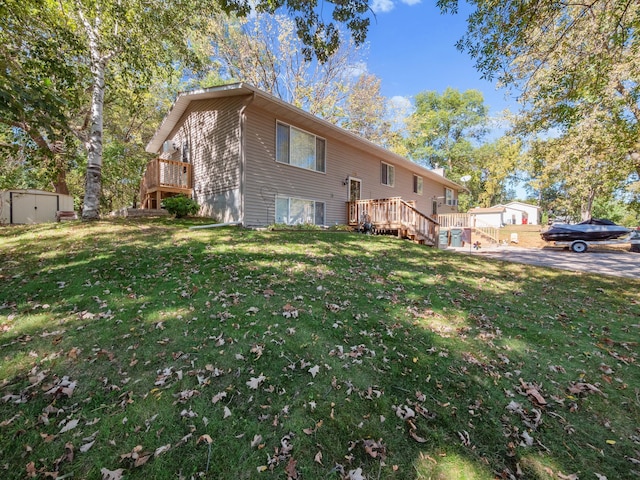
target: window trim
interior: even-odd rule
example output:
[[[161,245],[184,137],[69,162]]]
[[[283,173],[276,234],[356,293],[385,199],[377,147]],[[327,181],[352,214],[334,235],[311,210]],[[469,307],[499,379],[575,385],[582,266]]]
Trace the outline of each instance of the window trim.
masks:
[[[380,183],[383,185],[390,187],[395,187],[395,165],[382,161],[381,160]],[[387,183],[384,182],[385,173],[384,175],[383,173],[384,170],[386,170],[386,177]],[[391,182],[389,182],[389,176],[391,176]],[[388,174],[391,172],[391,175]]]
[[[318,135],[295,126],[280,120],[276,119],[275,132],[275,161],[280,164],[298,168],[311,172],[326,174],[327,156],[327,139]],[[291,130],[293,129],[314,138],[314,142],[315,164],[315,168],[307,168],[307,167],[291,163]],[[287,160],[286,162],[279,159],[279,154],[280,150],[279,141],[278,129],[280,126],[288,128],[288,136],[289,142],[287,152]],[[317,145],[319,140],[323,143],[324,148],[323,149],[321,162],[322,164],[323,170],[318,170],[318,149]]]

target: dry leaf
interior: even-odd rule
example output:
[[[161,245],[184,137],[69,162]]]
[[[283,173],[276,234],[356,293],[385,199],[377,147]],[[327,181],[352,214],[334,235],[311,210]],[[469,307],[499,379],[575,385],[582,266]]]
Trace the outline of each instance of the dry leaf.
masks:
[[[223,418],[225,419],[232,415],[232,413],[230,409],[226,406],[224,408],[224,414]]]
[[[78,425],[79,421],[78,419],[74,419],[69,422],[60,430],[59,434],[61,434],[69,431],[73,429]]]
[[[366,476],[365,478],[360,467],[355,470],[352,470],[348,472],[348,480],[366,480]]]
[[[196,443],[196,445],[200,443],[202,441],[207,443],[208,444],[212,444],[213,442],[212,438],[207,434],[204,434],[199,437]]]
[[[81,446],[79,449],[79,450],[81,453],[85,453],[91,449],[95,442],[95,440]]]
[[[417,442],[420,443],[424,443],[428,441],[424,438],[417,435],[415,429],[414,431],[413,429],[409,431],[409,435]]]
[[[120,480],[124,477],[123,476],[124,469],[118,469],[113,471],[109,470],[106,468],[102,468],[101,471],[102,476],[102,480]]]
[[[319,465],[323,465],[322,462],[322,460],[323,456],[321,451],[318,451],[314,458],[314,460],[315,462],[321,464]]]
[[[251,377],[251,379],[245,383],[251,389],[256,389],[260,386],[259,385],[267,378],[262,374],[257,377]]]
[[[168,444],[157,448],[154,453],[154,457],[157,457],[162,454],[165,453],[170,450],[171,446],[172,445]]]
[[[299,474],[296,467],[297,467],[297,461],[290,457],[287,465],[285,469],[285,471],[287,474],[287,479],[290,480],[295,480],[299,478]]]
[[[318,373],[320,369],[321,368],[317,365],[315,365],[315,366],[309,369],[308,372],[312,375],[313,379]]]
[[[251,443],[251,447],[254,448],[256,447],[262,442],[263,438],[261,435],[257,434],[256,434],[253,439]]]

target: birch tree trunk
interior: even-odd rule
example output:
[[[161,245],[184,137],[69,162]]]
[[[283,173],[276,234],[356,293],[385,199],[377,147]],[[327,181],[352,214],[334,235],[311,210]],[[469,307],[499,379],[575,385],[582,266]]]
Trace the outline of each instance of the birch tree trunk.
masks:
[[[91,121],[90,132],[86,144],[86,149],[88,154],[87,163],[87,169],[85,181],[85,192],[82,216],[82,220],[94,220],[99,218],[99,209],[101,189],[102,161],[103,146],[102,142],[103,136],[103,113],[104,109],[105,73],[105,66],[106,62],[101,58],[92,65],[93,75],[93,82],[91,106]]]
[[[90,114],[90,127],[89,134],[85,141],[85,145],[87,152],[87,169],[85,181],[85,192],[82,216],[82,220],[95,220],[99,218],[99,211],[101,188],[103,142],[103,121],[106,65],[113,52],[106,53],[102,51],[101,42],[102,13],[99,7],[92,23],[89,17],[84,14],[81,2],[76,2],[79,17],[87,34],[90,57],[90,65],[92,76],[92,92]]]

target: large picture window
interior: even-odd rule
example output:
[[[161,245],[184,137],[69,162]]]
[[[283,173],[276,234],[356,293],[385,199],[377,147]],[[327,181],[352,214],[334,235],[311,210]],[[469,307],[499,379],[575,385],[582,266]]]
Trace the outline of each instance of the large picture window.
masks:
[[[325,172],[325,157],[326,143],[325,139],[319,137],[286,124],[277,121],[276,146],[276,162],[288,164],[303,168],[320,172]]]
[[[284,197],[276,196],[275,222],[278,223],[291,225],[302,224],[307,224],[324,225],[325,221],[325,203],[321,202],[290,197]]]
[[[394,166],[383,162],[381,164],[381,184],[389,186],[394,186],[395,176],[395,170]]]

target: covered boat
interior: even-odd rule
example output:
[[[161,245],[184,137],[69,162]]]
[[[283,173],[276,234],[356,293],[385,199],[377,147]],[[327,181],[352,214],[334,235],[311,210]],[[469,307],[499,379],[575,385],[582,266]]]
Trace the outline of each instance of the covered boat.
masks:
[[[541,233],[541,237],[546,241],[573,241],[577,240],[592,241],[613,240],[632,232],[628,228],[618,225],[609,220],[603,219],[591,219],[577,224],[554,224],[547,230]]]

